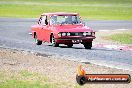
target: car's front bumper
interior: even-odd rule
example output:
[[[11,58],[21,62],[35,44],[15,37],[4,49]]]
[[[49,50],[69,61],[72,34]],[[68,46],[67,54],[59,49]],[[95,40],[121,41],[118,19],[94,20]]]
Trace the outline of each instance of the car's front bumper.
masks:
[[[67,44],[71,43],[76,44],[81,43],[85,43],[93,41],[93,39],[97,38],[94,36],[81,37],[79,36],[75,36],[73,37],[64,37],[56,38],[55,41],[60,44]]]

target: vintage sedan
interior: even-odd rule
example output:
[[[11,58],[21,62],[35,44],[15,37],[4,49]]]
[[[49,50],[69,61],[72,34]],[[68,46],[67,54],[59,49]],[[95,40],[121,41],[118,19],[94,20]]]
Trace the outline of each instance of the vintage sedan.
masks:
[[[60,45],[58,44],[64,44],[68,46],[68,47],[72,47],[74,43],[75,44],[79,44],[80,43],[84,45],[85,49],[91,49],[92,45],[93,38],[94,40],[95,38],[95,31],[94,31],[90,28],[86,26],[85,26],[80,17],[78,13],[71,13],[61,12],[58,12],[54,13],[45,13],[41,15],[36,25],[35,25],[31,27],[32,33],[32,37],[34,38],[35,42],[37,45],[41,45],[43,41],[44,42],[48,42],[52,43],[52,46],[57,47]]]

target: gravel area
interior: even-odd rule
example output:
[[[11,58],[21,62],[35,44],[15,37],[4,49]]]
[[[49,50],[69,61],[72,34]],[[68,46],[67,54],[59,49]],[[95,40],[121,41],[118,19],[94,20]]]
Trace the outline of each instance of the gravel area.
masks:
[[[27,70],[32,72],[36,72],[42,74],[46,76],[50,79],[50,82],[61,84],[61,88],[75,88],[75,85],[77,85],[75,78],[76,76],[76,70],[79,65],[84,65],[82,66],[86,69],[87,73],[92,74],[128,74],[132,75],[132,71],[118,69],[105,67],[103,66],[96,65],[87,63],[84,63],[72,61],[66,60],[66,58],[57,58],[53,56],[43,55],[33,53],[25,51],[21,51],[10,49],[0,48],[0,71],[3,71],[11,73],[16,72],[16,73],[21,71],[23,70]],[[80,87],[82,88],[130,88],[132,87],[132,83],[128,83],[130,84],[86,84],[83,86]]]

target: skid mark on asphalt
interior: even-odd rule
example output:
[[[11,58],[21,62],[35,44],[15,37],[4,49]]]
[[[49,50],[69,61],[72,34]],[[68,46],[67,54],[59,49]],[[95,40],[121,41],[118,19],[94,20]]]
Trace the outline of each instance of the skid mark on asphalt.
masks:
[[[104,48],[117,50],[121,50],[128,51],[132,51],[132,47],[131,47],[124,45],[113,45],[107,44],[103,44],[99,43],[101,44],[93,44],[93,47],[98,48]]]

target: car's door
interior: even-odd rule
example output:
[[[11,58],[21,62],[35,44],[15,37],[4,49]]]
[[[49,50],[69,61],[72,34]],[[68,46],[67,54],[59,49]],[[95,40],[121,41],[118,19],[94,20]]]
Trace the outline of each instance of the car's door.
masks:
[[[41,29],[41,36],[43,41],[49,42],[50,38],[50,32],[49,25],[50,27],[49,22],[48,16],[44,15],[43,16],[42,14],[41,19],[40,25],[42,26]]]

